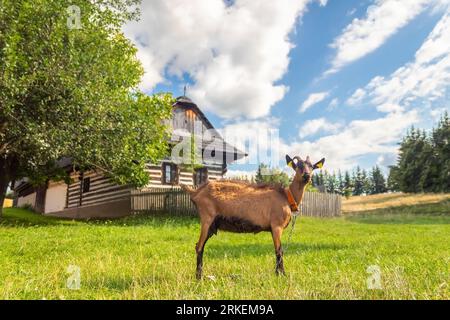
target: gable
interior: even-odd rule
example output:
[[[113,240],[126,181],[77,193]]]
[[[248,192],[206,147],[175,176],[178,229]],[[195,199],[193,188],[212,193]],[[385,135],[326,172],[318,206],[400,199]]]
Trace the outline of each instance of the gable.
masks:
[[[212,128],[209,123],[205,121],[204,117],[200,115],[193,109],[175,105],[173,109],[172,121],[171,125],[175,133],[178,132],[186,131],[193,134],[195,124],[201,124],[201,134],[208,130]]]

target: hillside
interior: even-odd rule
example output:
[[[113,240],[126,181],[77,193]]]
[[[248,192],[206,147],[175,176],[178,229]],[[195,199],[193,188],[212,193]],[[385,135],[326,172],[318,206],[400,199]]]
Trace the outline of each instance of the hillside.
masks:
[[[352,197],[343,201],[343,214],[364,213],[381,209],[390,209],[394,208],[420,206],[436,204],[448,204],[450,200],[450,194],[413,194],[394,193],[388,194]],[[450,210],[449,208],[448,214],[450,214]]]

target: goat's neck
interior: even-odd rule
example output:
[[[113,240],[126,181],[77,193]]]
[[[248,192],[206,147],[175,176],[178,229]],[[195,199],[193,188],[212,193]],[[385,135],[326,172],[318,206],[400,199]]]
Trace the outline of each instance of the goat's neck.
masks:
[[[299,204],[302,200],[306,187],[307,184],[301,183],[296,179],[295,178],[291,184],[290,184],[289,188],[297,204]]]

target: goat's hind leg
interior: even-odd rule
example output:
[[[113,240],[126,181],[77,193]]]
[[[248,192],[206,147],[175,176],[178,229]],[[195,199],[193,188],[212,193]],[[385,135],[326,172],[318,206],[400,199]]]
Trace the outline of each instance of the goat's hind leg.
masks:
[[[275,227],[277,228],[272,228],[272,235],[275,249],[276,259],[276,274],[278,275],[280,274],[285,275],[285,273],[283,261],[283,254],[281,242],[281,237],[283,229],[280,227]]]
[[[200,235],[199,240],[196,245],[197,262],[196,275],[197,280],[200,280],[202,278],[203,258],[203,254],[205,245],[207,241],[212,235],[213,233],[211,229],[212,222],[210,218],[206,219],[202,219],[201,224],[201,231]]]

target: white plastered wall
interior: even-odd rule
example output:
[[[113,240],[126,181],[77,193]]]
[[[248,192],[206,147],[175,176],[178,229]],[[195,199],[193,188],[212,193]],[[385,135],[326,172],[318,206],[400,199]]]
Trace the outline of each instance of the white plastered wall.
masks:
[[[45,207],[44,213],[56,212],[64,210],[66,203],[67,188],[67,184],[63,183],[50,183],[46,192]]]
[[[26,196],[20,197],[18,198],[17,202],[17,206],[20,207],[27,205],[29,205],[34,208],[36,203],[36,194],[35,192]]]

